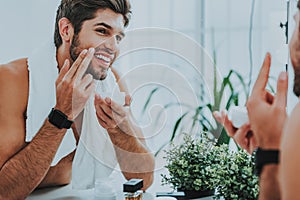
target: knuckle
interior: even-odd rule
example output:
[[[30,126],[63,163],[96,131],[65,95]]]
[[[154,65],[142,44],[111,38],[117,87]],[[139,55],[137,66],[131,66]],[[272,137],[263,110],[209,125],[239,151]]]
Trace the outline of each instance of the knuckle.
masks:
[[[86,74],[85,76],[89,83],[90,82],[93,80],[93,76],[90,74]]]
[[[76,91],[77,88],[76,88],[75,84],[67,83],[66,84],[68,89],[72,91]]]

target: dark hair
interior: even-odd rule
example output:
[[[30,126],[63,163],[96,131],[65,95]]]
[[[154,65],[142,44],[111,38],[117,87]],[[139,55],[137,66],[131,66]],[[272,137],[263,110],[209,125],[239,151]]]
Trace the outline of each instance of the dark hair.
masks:
[[[57,49],[62,43],[62,39],[60,35],[59,30],[58,23],[61,18],[65,17],[69,19],[74,28],[74,34],[78,34],[80,32],[83,22],[94,18],[95,14],[98,9],[110,9],[115,12],[123,15],[125,28],[129,22],[131,12],[130,8],[131,8],[130,4],[128,0],[62,0],[58,8],[57,12],[55,25],[54,42]]]

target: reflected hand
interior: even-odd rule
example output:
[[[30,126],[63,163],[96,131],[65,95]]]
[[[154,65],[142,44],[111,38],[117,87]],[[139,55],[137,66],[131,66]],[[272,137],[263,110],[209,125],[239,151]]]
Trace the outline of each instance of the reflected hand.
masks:
[[[286,72],[282,72],[279,77],[277,83],[277,92],[276,96],[273,96],[265,90],[268,80],[271,63],[271,58],[270,54],[267,54],[264,61],[257,79],[254,85],[252,93],[248,100],[247,105],[248,114],[251,125],[251,129],[254,131],[256,139],[258,143],[259,147],[267,149],[279,149],[282,131],[283,131],[283,127],[287,117],[286,108],[286,104],[288,84],[287,74]]]
[[[223,111],[221,112],[215,111],[213,114],[215,118],[219,123],[223,125],[228,135],[228,136],[232,137],[239,146],[244,149],[250,154],[257,148],[257,143],[252,131],[250,129],[250,124],[248,123],[245,124],[239,128],[238,129],[233,126],[231,121],[230,121],[226,112],[227,111]]]

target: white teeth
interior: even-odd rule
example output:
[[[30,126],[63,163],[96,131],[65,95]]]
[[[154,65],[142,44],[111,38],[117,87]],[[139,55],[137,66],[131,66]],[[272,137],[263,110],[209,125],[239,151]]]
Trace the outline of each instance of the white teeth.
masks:
[[[94,55],[99,59],[101,59],[107,62],[110,62],[110,58],[106,57],[102,55]]]

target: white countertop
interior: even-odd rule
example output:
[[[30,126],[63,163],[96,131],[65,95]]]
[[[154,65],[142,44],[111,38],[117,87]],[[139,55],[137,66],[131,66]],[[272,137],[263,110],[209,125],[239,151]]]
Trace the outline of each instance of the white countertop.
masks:
[[[72,190],[71,185],[67,185],[67,186],[51,188],[44,189],[40,189],[33,192],[30,196],[25,199],[28,200],[96,200],[100,198],[95,197],[93,189],[87,190]],[[143,200],[154,200],[155,198],[155,194],[152,194],[148,192],[147,192],[143,194]],[[122,200],[124,199],[123,194],[120,190],[117,195],[117,200]],[[201,200],[213,200],[213,198],[211,197],[207,197],[205,198],[201,198]]]
[[[33,192],[30,196],[25,199],[28,200],[94,200],[99,199],[94,196],[94,191],[93,189],[87,190],[73,190],[71,186],[72,185],[67,185],[67,186],[51,188],[44,189],[40,189]],[[143,199],[146,200],[151,200],[155,198],[149,193],[144,193],[143,195]],[[117,195],[117,200],[122,199],[124,199],[123,194],[120,190]]]

